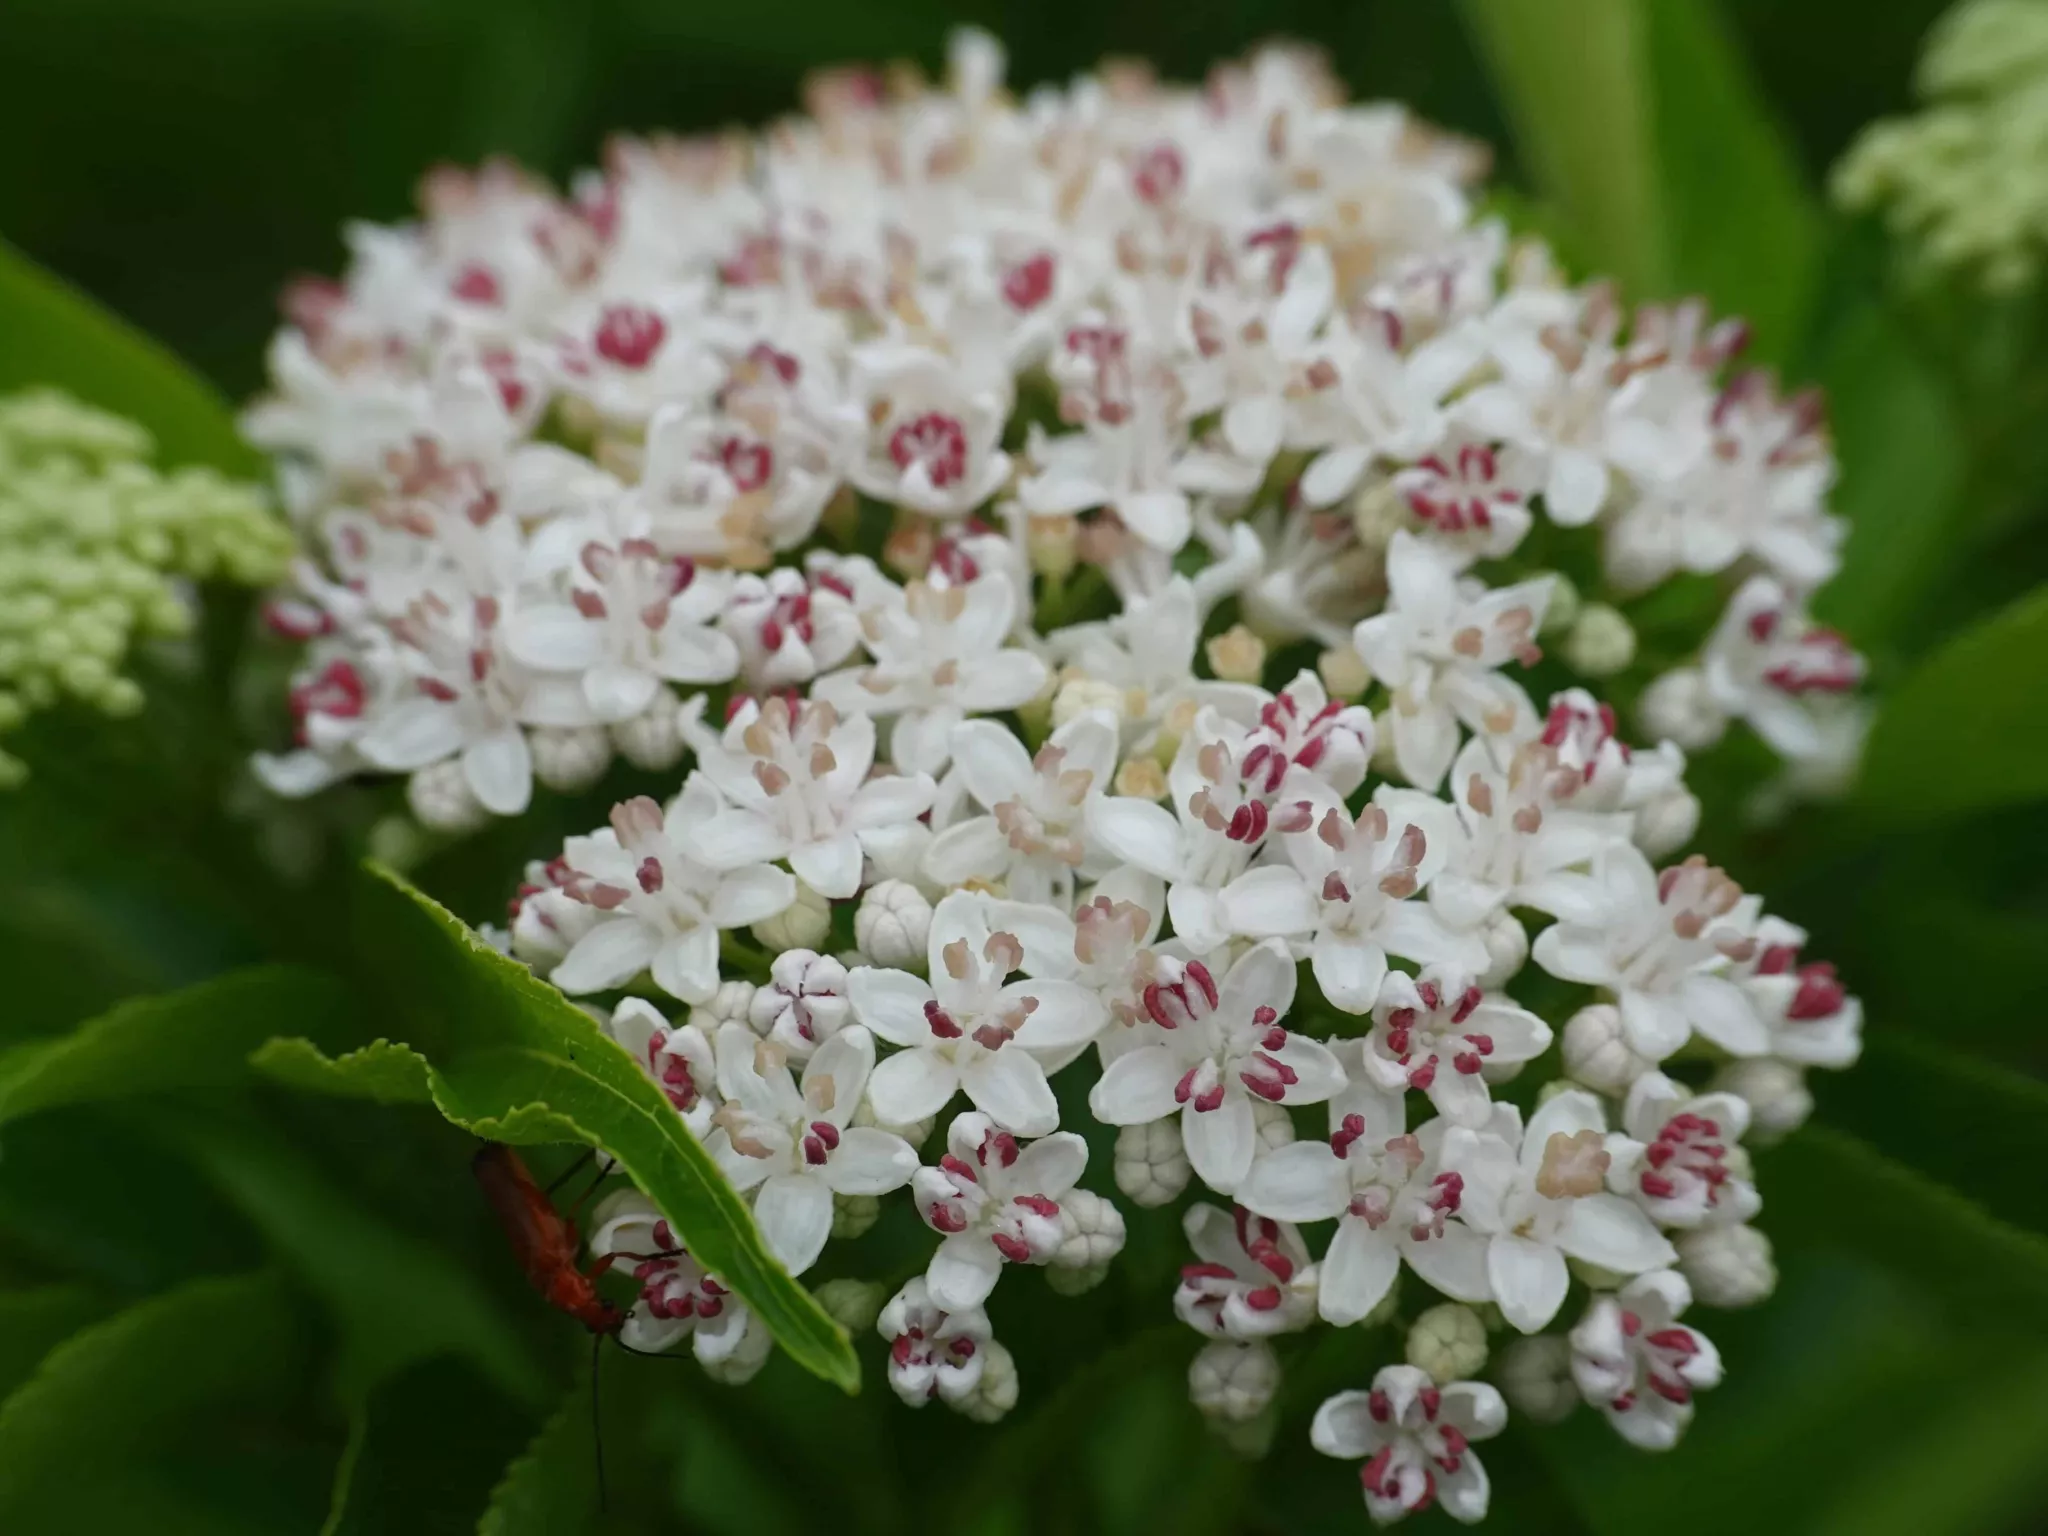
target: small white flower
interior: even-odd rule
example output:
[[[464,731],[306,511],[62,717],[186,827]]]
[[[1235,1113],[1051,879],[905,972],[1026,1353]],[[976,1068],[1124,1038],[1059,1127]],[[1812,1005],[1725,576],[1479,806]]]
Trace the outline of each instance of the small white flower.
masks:
[[[1243,771],[1249,780],[1263,780],[1269,793],[1278,793],[1290,766],[1323,781],[1340,796],[1348,797],[1363,783],[1377,740],[1370,710],[1331,699],[1320,677],[1305,668],[1261,709],[1242,756]]]
[[[1482,1132],[1454,1126],[1443,1135],[1443,1167],[1462,1176],[1461,1220],[1488,1237],[1487,1272],[1492,1295],[1510,1324],[1527,1334],[1543,1328],[1562,1305],[1569,1281],[1565,1255],[1627,1275],[1673,1263],[1676,1253],[1634,1204],[1605,1190],[1611,1158],[1605,1149],[1605,1119],[1598,1101],[1584,1091],[1568,1090],[1549,1099],[1531,1118],[1517,1145],[1507,1135],[1518,1128],[1519,1117],[1510,1106],[1496,1109],[1496,1127]]]
[[[1640,1275],[1615,1294],[1595,1296],[1583,1320],[1570,1332],[1574,1377],[1586,1400],[1601,1409],[1619,1434],[1640,1450],[1670,1450],[1692,1418],[1694,1393],[1717,1386],[1722,1376],[1721,1360],[1712,1343],[1697,1331],[1676,1321],[1692,1301],[1688,1286],[1676,1272],[1666,1269]]]
[[[795,897],[795,881],[786,873],[759,862],[720,873],[691,856],[703,829],[720,811],[717,795],[708,782],[694,774],[665,814],[654,800],[642,796],[613,807],[611,828],[566,842],[564,893],[601,914],[554,969],[549,979],[571,996],[619,988],[645,968],[663,990],[687,1002],[706,1002],[718,988],[719,931],[745,927],[787,907]]]
[[[843,712],[895,716],[889,742],[889,757],[903,773],[941,773],[951,756],[952,731],[971,713],[998,713],[1027,703],[1045,687],[1049,674],[1045,663],[1032,653],[1005,645],[1015,617],[1017,595],[1008,577],[993,571],[966,583],[941,587],[919,579],[862,614],[863,634],[874,663],[829,674],[814,684],[812,700],[828,702]]]
[[[743,573],[734,578],[730,596],[718,622],[722,631],[736,643],[742,676],[755,690],[770,691],[808,684],[817,675],[846,663],[860,641],[860,628],[849,584],[823,565],[808,574],[786,565],[761,574]]]
[[[814,1264],[832,1229],[834,1193],[877,1196],[905,1185],[918,1167],[916,1152],[902,1138],[881,1130],[850,1125],[873,1066],[874,1045],[866,1030],[850,1025],[820,1047],[805,1067],[800,1090],[777,1048],[740,1024],[722,1026],[716,1044],[719,1087],[727,1102],[719,1109],[705,1147],[738,1189],[753,1193],[754,1215],[768,1249],[795,1275]]]
[[[1694,1094],[1659,1071],[1640,1075],[1629,1089],[1622,1116],[1625,1133],[1609,1137],[1609,1187],[1635,1200],[1652,1220],[1667,1228],[1731,1225],[1749,1221],[1761,1207],[1760,1199],[1748,1174],[1748,1159],[1737,1144],[1750,1123],[1748,1105],[1733,1093]]]
[[[1454,1520],[1471,1525],[1486,1515],[1491,1485],[1470,1444],[1496,1436],[1506,1422],[1506,1407],[1493,1386],[1460,1380],[1439,1388],[1425,1372],[1407,1364],[1382,1367],[1369,1391],[1347,1390],[1328,1399],[1316,1411],[1311,1430],[1311,1444],[1324,1455],[1363,1462],[1361,1480],[1368,1512],[1376,1524],[1385,1525],[1439,1503]]]
[[[1070,906],[1076,878],[1097,878],[1108,870],[1108,860],[1090,844],[1086,820],[1089,805],[1107,793],[1115,768],[1119,737],[1115,718],[1092,710],[1061,725],[1035,754],[1030,756],[1009,728],[989,721],[967,721],[954,731],[952,755],[970,794],[988,813],[958,821],[937,834],[924,856],[924,873],[941,886],[958,886],[974,881],[998,885],[1015,900]]]
[[[876,1115],[887,1124],[908,1124],[935,1114],[963,1088],[976,1107],[1016,1135],[1044,1135],[1057,1127],[1059,1110],[1047,1081],[1046,1059],[1065,1060],[1096,1035],[1104,1021],[1103,1005],[1093,991],[1075,982],[1039,973],[1046,964],[1072,968],[1072,925],[1049,909],[1039,909],[1042,927],[1021,937],[994,924],[1034,913],[1015,904],[996,905],[968,892],[947,897],[933,914],[928,943],[929,982],[906,971],[859,966],[850,973],[848,991],[856,1016],[883,1039],[903,1048],[880,1064],[870,1088]],[[1036,942],[1047,931],[1054,935],[1040,947]],[[1021,967],[1025,977],[1008,980]]]
[[[979,1307],[956,1310],[941,1308],[931,1296],[924,1276],[909,1279],[883,1309],[875,1327],[890,1346],[888,1373],[891,1388],[909,1406],[918,1407],[935,1398],[957,1407],[970,1399],[982,1380],[992,1336],[987,1317]]]
[[[1786,589],[1770,577],[1753,575],[1736,593],[1700,655],[1697,672],[1682,670],[1671,678],[1698,680],[1684,685],[1698,719],[1689,726],[1692,739],[1672,730],[1682,746],[1711,745],[1729,718],[1744,719],[1775,752],[1791,760],[1821,758],[1838,748],[1828,720],[1851,705],[1849,697],[1864,678],[1864,662],[1838,633],[1815,624]],[[1681,683],[1661,678],[1642,702],[1647,717],[1653,720],[1676,713]]]
[[[981,1113],[957,1115],[947,1133],[948,1150],[937,1166],[919,1169],[912,1187],[920,1216],[944,1238],[925,1275],[932,1298],[949,1311],[981,1306],[994,1288],[1004,1263],[1045,1264],[1052,1260],[1062,1241],[1061,1204],[1086,1166],[1087,1146],[1079,1135],[1062,1131],[1023,1145]]]
[[[802,1062],[849,1023],[852,1009],[847,997],[848,971],[839,960],[804,949],[791,949],[778,955],[771,966],[769,983],[757,989],[750,1001],[746,1020],[757,1033],[783,1047],[791,1059]]]
[[[748,1308],[714,1277],[706,1273],[680,1245],[657,1207],[636,1189],[619,1189],[603,1198],[592,1214],[588,1247],[598,1262],[630,1272],[641,1287],[619,1335],[629,1349],[663,1352],[687,1337],[698,1361],[709,1370],[723,1370],[726,1380],[744,1380],[766,1360],[770,1340],[766,1330],[752,1324]]]
[[[1424,536],[1465,565],[1481,559],[1498,559],[1510,554],[1534,526],[1528,500],[1534,488],[1517,456],[1500,452],[1480,440],[1450,441],[1393,475],[1391,484],[1423,526]]]
[[[1781,919],[1765,916],[1756,929],[1758,949],[1748,974],[1739,980],[1770,1030],[1770,1055],[1803,1066],[1842,1069],[1853,1065],[1861,1052],[1862,1010],[1859,1000],[1845,992],[1833,964],[1823,961],[1802,962],[1799,955],[1806,942],[1806,932]]]
[[[1251,685],[1198,679],[1193,670],[1201,637],[1203,609],[1194,584],[1177,574],[1155,593],[1127,602],[1120,616],[1103,622],[1072,625],[1053,632],[1049,643],[1070,668],[1102,689],[1114,689],[1123,702],[1121,717],[1127,748],[1134,753],[1152,751],[1162,731],[1176,737],[1187,730],[1202,705],[1214,705],[1224,717],[1249,725],[1268,696]]]
[[[1138,1045],[1113,1061],[1090,1092],[1089,1106],[1099,1120],[1114,1125],[1142,1125],[1179,1111],[1183,1140],[1193,1169],[1213,1191],[1230,1194],[1249,1171],[1257,1144],[1253,1100],[1291,1105],[1324,1102],[1344,1087],[1345,1073],[1328,1048],[1289,1032],[1281,1021],[1294,1004],[1295,968],[1282,945],[1267,943],[1245,952],[1219,984],[1199,960],[1174,965],[1147,994],[1147,1005],[1160,1031],[1154,1043]]]
[[[1306,1329],[1315,1319],[1317,1273],[1294,1226],[1255,1215],[1239,1207],[1229,1212],[1210,1204],[1195,1204],[1186,1211],[1182,1225],[1197,1262],[1183,1267],[1173,1302],[1177,1316],[1200,1333],[1244,1341]]]
[[[1488,996],[1467,973],[1432,965],[1413,978],[1402,972],[1387,972],[1372,1014],[1374,1024],[1361,1053],[1361,1068],[1369,1080],[1386,1092],[1425,1091],[1437,1112],[1453,1123],[1481,1129],[1491,1118],[1491,1103],[1484,1068],[1516,1066],[1536,1058],[1551,1046],[1551,1030],[1538,1017],[1503,996]]]
[[[626,998],[612,1011],[606,1031],[630,1053],[648,1076],[654,1080],[693,1134],[701,1139],[708,1134],[713,1116],[723,1102],[717,1084],[712,1042],[694,1023],[672,1027],[652,1005],[639,998]]]
[[[1505,736],[1534,715],[1525,692],[1498,671],[1510,661],[1532,664],[1550,587],[1547,576],[1492,590],[1471,579],[1461,580],[1442,552],[1405,531],[1396,533],[1388,552],[1389,601],[1383,613],[1359,622],[1353,640],[1367,665],[1393,696],[1386,718],[1401,775],[1418,788],[1433,789],[1441,782],[1458,748],[1460,722],[1475,732]]]
[[[1010,402],[1003,394],[977,386],[943,356],[916,348],[880,345],[856,359],[856,387],[872,424],[867,452],[850,470],[850,481],[866,495],[934,517],[961,517],[992,497],[1009,480],[1010,458],[1000,449],[1000,438]]]

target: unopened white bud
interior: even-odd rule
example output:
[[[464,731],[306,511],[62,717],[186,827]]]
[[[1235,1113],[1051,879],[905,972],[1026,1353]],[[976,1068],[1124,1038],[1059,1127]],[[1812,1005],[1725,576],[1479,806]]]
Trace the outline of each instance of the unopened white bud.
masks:
[[[828,1280],[816,1287],[813,1293],[821,1308],[850,1334],[863,1334],[874,1327],[889,1293],[887,1287],[879,1283],[851,1278]]]
[[[1056,730],[1083,714],[1096,710],[1106,710],[1118,719],[1123,719],[1126,700],[1124,690],[1112,683],[1084,676],[1071,676],[1061,681],[1052,703],[1051,723]]]
[[[1266,659],[1266,644],[1245,625],[1239,624],[1205,641],[1204,653],[1212,670],[1220,680],[1257,684],[1262,678]]]
[[[1699,825],[1701,810],[1699,798],[1680,785],[1646,802],[1636,811],[1632,832],[1633,841],[1644,854],[1653,860],[1665,858],[1691,841]]]
[[[1539,632],[1542,636],[1551,637],[1568,632],[1574,625],[1581,611],[1582,598],[1575,584],[1561,572],[1548,572],[1551,584]]]
[[[724,1385],[733,1386],[743,1385],[757,1375],[768,1359],[773,1347],[773,1336],[758,1317],[750,1317],[740,1342],[728,1355],[720,1356],[699,1352],[696,1357],[707,1377]]]
[[[1283,1105],[1262,1100],[1255,1100],[1253,1106],[1256,1145],[1255,1154],[1272,1151],[1296,1141],[1296,1130],[1291,1116]]]
[[[591,787],[602,778],[615,753],[610,734],[601,727],[568,728],[564,729],[540,727],[527,731],[535,776],[542,784],[560,793],[575,793]]]
[[[772,953],[778,954],[792,950],[814,950],[827,939],[831,924],[831,910],[829,901],[799,878],[796,882],[796,899],[788,908],[752,925],[751,932]]]
[[[870,965],[923,973],[927,962],[927,945],[933,905],[915,885],[903,880],[884,880],[871,887],[862,897],[854,919],[855,943]]]
[[[1569,1343],[1563,1336],[1540,1335],[1517,1339],[1501,1353],[1496,1377],[1500,1389],[1515,1413],[1542,1425],[1559,1422],[1569,1415],[1580,1399],[1571,1371],[1572,1355]]]
[[[1811,1115],[1814,1105],[1801,1068],[1778,1058],[1760,1057],[1731,1062],[1718,1072],[1710,1085],[1713,1090],[1732,1092],[1749,1104],[1752,1118],[1747,1140],[1754,1145],[1770,1145],[1796,1130]]]
[[[1114,1178],[1119,1189],[1141,1207],[1156,1207],[1170,1203],[1187,1187],[1191,1174],[1177,1117],[1167,1117],[1150,1123],[1124,1126],[1117,1136],[1114,1157]]]
[[[709,1000],[691,1008],[686,1022],[702,1031],[707,1039],[715,1039],[720,1026],[726,1023],[748,1023],[756,989],[753,983],[743,980],[730,980],[722,983]]]
[[[1390,545],[1394,533],[1408,526],[1411,520],[1407,502],[1384,475],[1374,474],[1368,476],[1353,498],[1351,508],[1354,526],[1359,544],[1369,551],[1384,551]]]
[[[880,1200],[874,1196],[834,1193],[833,1198],[833,1210],[830,1234],[834,1240],[847,1240],[859,1237],[873,1227],[880,1214]]]
[[[1593,1004],[1579,1010],[1567,1023],[1562,1038],[1562,1055],[1566,1073],[1573,1079],[1600,1092],[1620,1096],[1654,1064],[1631,1048],[1625,1036],[1619,1008],[1610,1004]]]
[[[1441,1304],[1424,1311],[1410,1328],[1406,1343],[1406,1358],[1409,1364],[1428,1373],[1440,1385],[1476,1377],[1485,1365],[1488,1354],[1486,1329],[1478,1315],[1469,1307],[1455,1302]]]
[[[1189,1366],[1188,1381],[1190,1401],[1207,1419],[1240,1425],[1257,1417],[1273,1399],[1281,1381],[1279,1358],[1263,1339],[1242,1343],[1219,1339],[1200,1349]]]
[[[882,1129],[901,1137],[914,1148],[919,1147],[930,1137],[936,1121],[936,1116],[905,1124],[884,1123],[875,1117],[870,1098],[864,1096],[852,1120],[853,1126]]]
[[[644,713],[610,727],[611,739],[618,749],[634,766],[650,771],[660,771],[674,766],[683,756],[686,744],[680,728],[679,700],[664,689]]]
[[[984,1424],[997,1422],[1015,1406],[1019,1395],[1019,1381],[1014,1358],[1004,1345],[992,1339],[983,1346],[985,1361],[980,1379],[973,1392],[955,1406],[964,1416]]]
[[[1637,639],[1633,627],[1622,613],[1606,604],[1589,604],[1579,613],[1562,647],[1564,661],[1578,672],[1591,678],[1606,678],[1626,670],[1636,657]]]
[[[459,833],[475,829],[489,820],[489,813],[472,791],[459,760],[451,758],[419,769],[412,774],[407,785],[408,805],[423,827],[446,833]]]
[[[1770,1241],[1763,1232],[1746,1224],[1699,1228],[1676,1237],[1680,1272],[1690,1285],[1696,1300],[1706,1306],[1730,1308],[1750,1306],[1767,1298],[1776,1288],[1777,1278]]]
[[[1126,1226],[1120,1210],[1109,1200],[1088,1190],[1072,1189],[1060,1199],[1061,1241],[1050,1260],[1047,1278],[1055,1290],[1065,1295],[1076,1295],[1100,1283],[1126,1242]]]
[[[1492,913],[1480,933],[1488,957],[1485,969],[1476,980],[1481,987],[1490,990],[1499,989],[1520,972],[1530,953],[1530,942],[1524,927],[1511,911],[1504,907]]]
[[[1332,698],[1355,701],[1363,695],[1372,682],[1371,672],[1356,649],[1347,645],[1323,650],[1317,658],[1317,672]]]
[[[1690,752],[1714,745],[1726,731],[1727,716],[1711,697],[1705,676],[1698,668],[1682,667],[1660,676],[1645,689],[1638,704],[1638,714],[1651,738],[1667,738]]]
[[[380,818],[369,830],[368,850],[371,857],[391,869],[403,873],[415,867],[431,850],[432,840],[423,836],[420,822],[410,817],[395,813]]]

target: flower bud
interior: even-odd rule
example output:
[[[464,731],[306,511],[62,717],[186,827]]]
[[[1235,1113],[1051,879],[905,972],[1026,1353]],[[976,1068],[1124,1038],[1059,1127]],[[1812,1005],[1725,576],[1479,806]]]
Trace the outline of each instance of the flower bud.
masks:
[[[1709,747],[1720,739],[1728,725],[1726,715],[1710,696],[1705,675],[1697,668],[1683,667],[1661,675],[1644,690],[1638,705],[1638,714],[1652,738],[1667,738],[1688,751]]]
[[[369,856],[392,870],[403,873],[415,867],[431,851],[432,840],[423,835],[420,822],[398,813],[380,817],[370,830],[368,840]]]
[[[835,1193],[833,1197],[833,1211],[830,1234],[834,1240],[845,1240],[859,1237],[873,1227],[880,1214],[880,1202],[878,1197]],[[871,1314],[868,1324],[862,1326],[871,1326],[875,1318]],[[876,1307],[879,1312],[880,1301],[878,1297]]]
[[[871,887],[862,897],[854,919],[855,942],[870,965],[923,973],[927,962],[927,943],[933,907],[917,887],[904,880],[884,880]]]
[[[991,1338],[983,1347],[986,1359],[980,1379],[973,1392],[956,1406],[963,1415],[979,1423],[994,1423],[1004,1417],[1016,1404],[1019,1394],[1019,1381],[1014,1358],[1003,1344]]]
[[[1408,1332],[1405,1355],[1408,1363],[1428,1373],[1439,1385],[1476,1377],[1486,1364],[1488,1352],[1486,1331],[1478,1315],[1470,1307],[1457,1303],[1444,1303],[1422,1312]]]
[[[679,704],[674,695],[663,690],[642,714],[610,727],[610,734],[619,751],[635,766],[647,771],[661,771],[674,766],[683,756],[685,743],[680,727]]]
[[[422,768],[412,773],[407,786],[407,804],[423,827],[445,833],[462,833],[484,825],[490,815],[471,789],[459,759],[451,758]]]
[[[1582,598],[1576,585],[1561,572],[1549,572],[1551,584],[1539,632],[1542,637],[1552,637],[1569,632],[1578,618],[1582,607]]]
[[[1169,792],[1169,782],[1164,767],[1151,757],[1133,757],[1122,763],[1117,770],[1113,783],[1116,795],[1153,800],[1163,800]]]
[[[1062,680],[1053,699],[1051,721],[1056,730],[1090,710],[1105,710],[1120,720],[1124,717],[1126,700],[1124,690],[1111,683],[1081,675],[1073,675]]]
[[[1475,980],[1486,990],[1498,990],[1520,972],[1529,955],[1530,943],[1525,928],[1509,909],[1500,908],[1488,920],[1480,934],[1488,955],[1487,967]]]
[[[712,1355],[698,1347],[697,1360],[708,1378],[728,1386],[742,1386],[760,1372],[772,1352],[773,1337],[758,1317],[750,1317],[740,1343],[727,1355]]]
[[[815,1288],[813,1295],[824,1311],[851,1334],[863,1334],[874,1327],[889,1293],[887,1287],[879,1283],[851,1278],[841,1278],[824,1282]]]
[[[813,950],[827,939],[831,924],[830,902],[802,880],[795,881],[796,899],[788,908],[752,925],[750,932],[772,953],[778,954],[792,950]]]
[[[1352,518],[1359,544],[1369,551],[1383,551],[1390,545],[1393,534],[1408,526],[1411,520],[1407,503],[1385,475],[1373,474],[1367,476],[1351,502]]]
[[[1064,578],[1072,572],[1077,562],[1078,523],[1072,516],[1031,516],[1026,520],[1026,554],[1034,573],[1056,581]]]
[[[1812,1096],[1806,1087],[1802,1068],[1777,1058],[1760,1057],[1731,1062],[1717,1073],[1710,1086],[1713,1090],[1732,1092],[1748,1103],[1752,1117],[1748,1140],[1752,1145],[1767,1146],[1783,1138],[1804,1123],[1814,1108]]]
[[[1242,1343],[1217,1339],[1198,1351],[1188,1370],[1189,1397],[1193,1405],[1209,1420],[1241,1425],[1257,1417],[1272,1401],[1280,1383],[1281,1369],[1273,1349],[1263,1339]]]
[[[1284,1105],[1256,1099],[1253,1105],[1256,1144],[1255,1154],[1271,1151],[1290,1144],[1296,1140],[1295,1125]]]
[[[1643,804],[1635,813],[1632,837],[1639,849],[1652,860],[1663,859],[1691,842],[1700,821],[1701,807],[1697,797],[1681,784]]]
[[[576,793],[595,785],[612,762],[614,750],[610,734],[601,727],[563,729],[540,727],[528,731],[534,774],[546,787],[561,793]]]
[[[1589,604],[1579,613],[1562,647],[1564,660],[1579,673],[1592,678],[1610,677],[1627,669],[1635,658],[1637,643],[1635,632],[1626,617],[1616,609],[1604,604]]]
[[[1348,645],[1326,649],[1317,657],[1317,672],[1331,697],[1354,702],[1370,687],[1372,680],[1370,671],[1356,649]]]
[[[1205,642],[1204,651],[1213,673],[1221,680],[1244,683],[1257,683],[1262,679],[1266,657],[1266,644],[1245,625],[1239,624]]]
[[[1732,1308],[1752,1305],[1766,1299],[1775,1289],[1777,1278],[1770,1241],[1764,1233],[1748,1224],[1700,1228],[1676,1236],[1680,1272],[1690,1285],[1697,1301],[1712,1307]]]
[[[1185,1153],[1178,1118],[1168,1117],[1150,1123],[1124,1126],[1118,1133],[1114,1155],[1114,1178],[1119,1189],[1141,1207],[1155,1207],[1170,1203],[1187,1187],[1192,1171]]]
[[[749,1023],[752,1004],[757,989],[753,983],[743,980],[730,980],[722,983],[710,999],[691,1008],[686,1022],[702,1031],[707,1039],[714,1039],[720,1026],[728,1022]]]
[[[879,1128],[900,1136],[914,1148],[922,1146],[930,1137],[936,1121],[936,1115],[905,1125],[885,1124],[874,1115],[871,1100],[864,1096],[853,1118],[852,1124],[856,1126]]]
[[[1568,1341],[1560,1336],[1540,1335],[1517,1339],[1502,1352],[1496,1374],[1497,1384],[1515,1413],[1542,1425],[1559,1422],[1569,1415],[1580,1399],[1571,1371],[1572,1354]]]
[[[1618,1096],[1625,1094],[1631,1084],[1654,1065],[1631,1048],[1626,1040],[1619,1009],[1612,1004],[1593,1004],[1579,1010],[1568,1022],[1563,1033],[1562,1056],[1567,1075],[1594,1090]]]
[[[1078,1295],[1100,1283],[1127,1238],[1122,1212],[1109,1200],[1088,1190],[1072,1189],[1060,1199],[1061,1243],[1051,1256],[1047,1280],[1062,1295]]]

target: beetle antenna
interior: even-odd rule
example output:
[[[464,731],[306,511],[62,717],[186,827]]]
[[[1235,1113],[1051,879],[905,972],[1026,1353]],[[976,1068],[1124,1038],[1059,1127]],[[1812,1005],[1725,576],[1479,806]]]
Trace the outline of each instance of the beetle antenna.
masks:
[[[600,1514],[608,1513],[608,1497],[602,1433],[599,1385],[602,1333],[593,1333],[591,1365],[591,1408],[594,1454]]]
[[[546,1193],[551,1196],[564,1184],[570,1180],[579,1171],[596,1155],[594,1148],[586,1148],[584,1152],[574,1160],[551,1182],[546,1187]]]

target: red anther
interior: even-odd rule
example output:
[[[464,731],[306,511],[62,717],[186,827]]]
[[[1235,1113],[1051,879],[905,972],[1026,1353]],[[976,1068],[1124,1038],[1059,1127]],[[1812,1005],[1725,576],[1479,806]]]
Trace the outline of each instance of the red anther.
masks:
[[[667,330],[666,323],[658,313],[645,307],[630,305],[612,305],[603,311],[595,337],[595,347],[599,355],[620,366],[637,370],[647,366],[664,341]]]
[[[933,1000],[928,1000],[924,1005],[924,1016],[934,1036],[944,1039],[960,1038],[965,1031]]]

